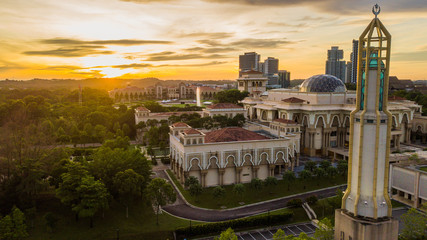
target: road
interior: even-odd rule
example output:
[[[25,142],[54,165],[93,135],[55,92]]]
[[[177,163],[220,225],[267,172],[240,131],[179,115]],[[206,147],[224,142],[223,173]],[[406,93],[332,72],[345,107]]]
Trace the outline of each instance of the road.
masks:
[[[296,198],[304,199],[309,196],[316,195],[320,198],[330,197],[336,195],[336,188],[346,189],[342,185],[341,187],[337,186],[329,189],[323,189],[316,191],[307,193],[303,193],[292,196],[266,202],[262,202],[252,205],[245,206],[233,209],[215,210],[197,208],[190,205],[186,204],[179,194],[177,194],[177,200],[174,204],[163,207],[163,210],[175,216],[198,221],[215,222],[241,218],[283,208],[285,208],[289,200]],[[156,171],[156,175],[160,177],[167,178],[165,172]]]

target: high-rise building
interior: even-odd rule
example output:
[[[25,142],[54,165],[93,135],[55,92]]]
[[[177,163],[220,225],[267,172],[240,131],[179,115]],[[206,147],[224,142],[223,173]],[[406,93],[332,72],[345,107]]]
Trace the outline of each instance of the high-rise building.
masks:
[[[279,70],[278,72],[279,80],[279,84],[281,87],[282,88],[288,88],[290,85],[290,72],[289,72],[285,70]]]
[[[246,71],[254,70],[255,71],[259,71],[259,67],[260,55],[255,52],[248,52],[243,55],[240,55],[239,58],[239,77],[243,75],[241,74]]]
[[[348,61],[346,64],[346,75],[344,83],[350,83],[351,81],[352,64],[352,62]]]
[[[351,67],[350,71],[351,71],[350,81],[348,82],[356,84],[355,83],[357,82],[357,69],[358,51],[358,47],[359,41],[357,40],[353,40],[352,45],[352,52],[350,55]]]
[[[332,46],[330,50],[328,50],[328,58],[326,62],[325,73],[331,75],[335,76],[340,79],[344,82],[345,81],[346,73],[346,63],[343,59],[344,52],[341,50],[336,46]]]
[[[350,115],[350,129],[348,182],[346,190],[342,199],[342,208],[335,211],[335,240],[348,239],[355,239],[398,240],[398,221],[392,218],[392,208],[388,186],[389,182],[389,165],[392,115],[388,109],[388,94],[390,55],[390,47],[391,35],[377,17],[380,8],[376,4],[373,9],[375,17],[361,35],[359,39],[358,61],[363,63],[358,70],[358,75],[356,101],[356,108]]]
[[[268,76],[270,75],[277,74],[278,72],[279,60],[277,59],[272,57],[268,57],[264,62],[264,72],[263,70],[264,75]]]

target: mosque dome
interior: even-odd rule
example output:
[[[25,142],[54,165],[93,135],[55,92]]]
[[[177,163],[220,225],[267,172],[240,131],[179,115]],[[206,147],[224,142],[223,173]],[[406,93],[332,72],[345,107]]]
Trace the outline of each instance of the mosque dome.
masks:
[[[347,90],[342,80],[334,76],[326,74],[321,74],[319,75],[315,75],[305,80],[300,86],[300,91],[303,92],[346,92]]]

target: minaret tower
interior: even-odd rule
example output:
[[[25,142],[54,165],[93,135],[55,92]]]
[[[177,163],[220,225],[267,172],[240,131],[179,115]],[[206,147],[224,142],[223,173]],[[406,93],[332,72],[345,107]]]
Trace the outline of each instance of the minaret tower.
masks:
[[[397,239],[398,222],[392,219],[391,212],[392,208],[388,190],[390,142],[391,124],[392,118],[391,114],[387,109],[390,56],[391,36],[377,16],[381,8],[376,4],[372,9],[375,17],[361,35],[359,39],[358,66],[357,95],[356,108],[350,115],[350,132],[348,185],[342,200],[342,209],[336,211],[335,218],[335,238],[340,240],[357,239],[379,239],[390,240]]]

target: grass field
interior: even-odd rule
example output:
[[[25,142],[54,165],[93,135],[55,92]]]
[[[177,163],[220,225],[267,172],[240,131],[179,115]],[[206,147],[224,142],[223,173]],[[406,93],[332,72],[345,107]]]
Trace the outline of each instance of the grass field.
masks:
[[[67,207],[61,204],[59,200],[52,196],[43,199],[37,207],[38,213],[34,221],[34,228],[29,227],[29,239],[40,240],[55,239],[53,240],[78,239],[116,239],[117,229],[119,233],[120,239],[173,239],[172,231],[180,227],[189,226],[190,221],[174,217],[166,213],[159,215],[159,225],[156,224],[156,217],[150,205],[142,204],[129,208],[129,219],[125,218],[125,209],[120,203],[113,203],[108,210],[104,211],[104,218],[100,212],[94,219],[94,228],[89,228],[89,219],[83,217],[76,222],[74,213]],[[53,232],[47,231],[43,218],[45,212],[53,212],[58,220],[57,226]],[[196,221],[192,221],[193,225],[200,223]]]
[[[425,167],[420,167],[419,170],[426,172],[427,172],[427,166],[423,166]]]
[[[223,206],[230,208],[241,206],[240,202],[244,202],[244,205],[291,195],[328,187],[336,185],[340,185],[346,183],[346,176],[338,176],[334,179],[327,179],[311,180],[310,182],[304,183],[303,181],[297,180],[291,184],[288,191],[288,184],[281,180],[274,186],[265,186],[259,190],[255,190],[250,187],[250,184],[245,184],[245,193],[239,197],[232,192],[233,185],[224,186],[226,193],[225,197],[222,199],[215,199],[212,193],[214,188],[205,188],[200,196],[194,197],[190,195],[188,191],[183,189],[182,185],[178,182],[174,174],[169,170],[167,170],[172,179],[188,202],[196,206],[206,208],[215,209],[219,209]]]

